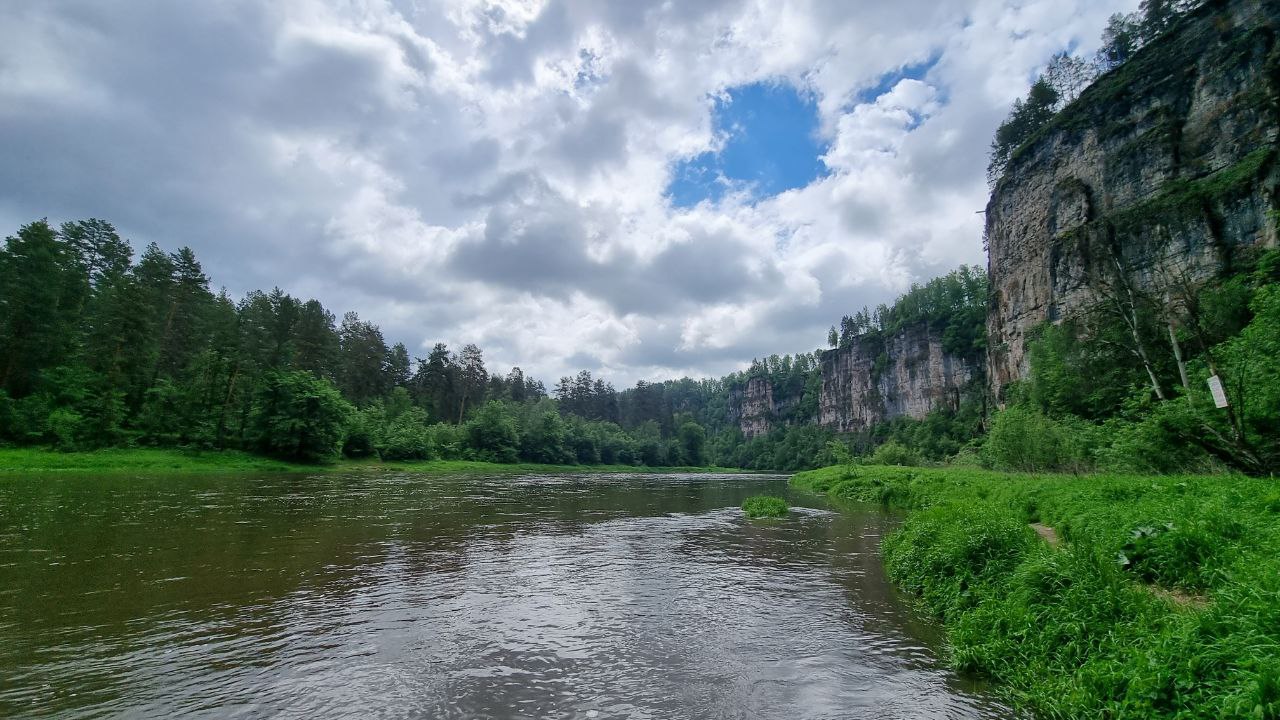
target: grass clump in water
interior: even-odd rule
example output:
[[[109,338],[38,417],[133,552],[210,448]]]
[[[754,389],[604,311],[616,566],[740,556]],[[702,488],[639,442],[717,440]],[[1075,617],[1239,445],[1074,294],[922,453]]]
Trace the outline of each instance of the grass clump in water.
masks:
[[[742,507],[748,518],[778,518],[787,516],[789,512],[789,506],[783,498],[773,496],[760,495],[747,498]]]

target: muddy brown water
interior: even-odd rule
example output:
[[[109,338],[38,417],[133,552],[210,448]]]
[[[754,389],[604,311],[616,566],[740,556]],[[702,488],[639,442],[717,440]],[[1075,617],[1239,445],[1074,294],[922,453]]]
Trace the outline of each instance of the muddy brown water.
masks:
[[[790,494],[783,477],[720,475],[531,475],[519,477],[451,477],[368,472],[358,474],[152,477],[41,477],[0,479],[0,717],[585,718],[988,718],[1010,715],[980,687],[947,671],[937,657],[938,635],[887,583],[878,558],[879,540],[895,521],[877,511],[832,513],[817,497]],[[747,521],[738,508],[745,497],[762,492],[784,495],[799,505],[785,521]]]

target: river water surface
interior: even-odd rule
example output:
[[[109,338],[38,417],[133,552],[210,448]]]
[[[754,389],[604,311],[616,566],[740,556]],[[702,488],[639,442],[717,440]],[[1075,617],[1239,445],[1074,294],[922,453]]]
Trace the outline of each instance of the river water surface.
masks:
[[[1008,717],[1007,710],[939,664],[935,634],[889,587],[877,557],[880,538],[894,522],[878,512],[833,513],[811,496],[790,497],[798,506],[785,521],[746,521],[738,507],[746,496],[761,492],[788,495],[785,478],[723,475],[542,475],[518,477],[450,477],[364,472],[357,474],[0,479],[0,717],[566,718],[973,718]]]

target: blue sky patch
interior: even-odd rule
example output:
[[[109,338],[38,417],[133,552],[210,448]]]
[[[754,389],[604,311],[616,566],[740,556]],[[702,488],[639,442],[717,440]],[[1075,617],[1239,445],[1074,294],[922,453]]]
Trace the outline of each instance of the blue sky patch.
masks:
[[[790,189],[803,187],[827,172],[820,158],[826,151],[829,144],[818,135],[819,121],[815,98],[785,83],[754,83],[729,89],[726,98],[718,99],[713,110],[714,131],[726,139],[719,152],[705,152],[676,164],[667,192],[676,207],[690,207],[706,199],[717,201],[730,189],[748,188],[757,199],[776,195]]]
[[[877,98],[889,92],[901,81],[905,79],[910,79],[923,81],[928,72],[937,64],[941,57],[940,53],[935,53],[923,61],[916,63],[909,63],[882,75],[877,81],[875,85],[859,92],[851,105],[845,108],[846,111],[851,110],[854,105],[866,103],[874,103]]]

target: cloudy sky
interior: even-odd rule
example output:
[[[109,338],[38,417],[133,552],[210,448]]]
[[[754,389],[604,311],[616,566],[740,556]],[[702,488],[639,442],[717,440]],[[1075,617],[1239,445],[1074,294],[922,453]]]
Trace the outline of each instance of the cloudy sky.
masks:
[[[194,247],[214,282],[235,294],[275,286],[341,311],[354,309],[421,356],[436,341],[479,344],[494,371],[517,364],[546,381],[587,368],[622,385],[644,378],[720,375],[763,355],[815,349],[838,318],[961,264],[982,262],[980,209],[986,204],[985,155],[993,130],[1051,53],[1068,48],[1091,54],[1108,14],[1134,9],[1135,0],[205,0],[4,0],[0,5],[0,233],[33,219],[108,218],[135,244]]]

